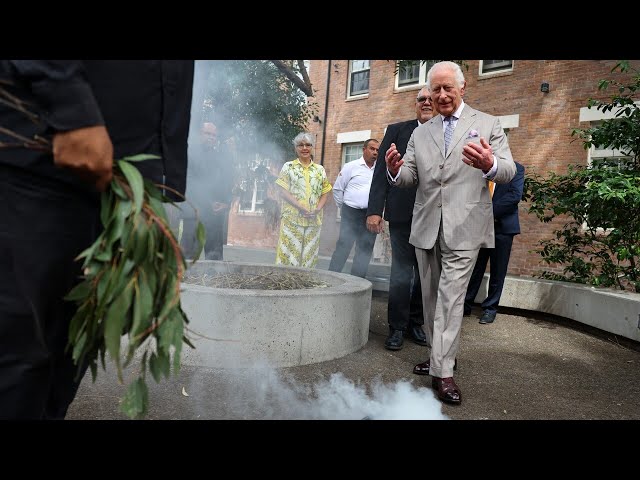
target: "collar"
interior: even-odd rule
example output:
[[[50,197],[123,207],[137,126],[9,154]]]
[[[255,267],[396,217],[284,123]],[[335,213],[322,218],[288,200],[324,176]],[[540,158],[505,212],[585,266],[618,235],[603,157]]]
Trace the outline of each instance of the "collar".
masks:
[[[297,158],[291,162],[295,165],[300,165],[301,168],[307,168],[311,167],[314,163],[313,159],[311,159],[311,161],[309,165],[305,167],[302,163],[299,158]]]
[[[462,116],[461,115],[462,111],[465,106],[464,100],[462,100],[460,105],[458,108],[452,115],[456,121],[458,119]],[[443,123],[446,117],[441,114],[439,115],[441,116]]]

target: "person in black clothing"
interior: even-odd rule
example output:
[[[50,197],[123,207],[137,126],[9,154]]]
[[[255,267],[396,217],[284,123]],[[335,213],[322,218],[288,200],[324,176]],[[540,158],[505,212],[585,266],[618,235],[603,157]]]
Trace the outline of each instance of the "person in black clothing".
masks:
[[[406,334],[417,344],[427,346],[431,343],[422,328],[424,323],[420,280],[414,246],[409,243],[413,209],[417,187],[403,189],[390,186],[386,176],[386,164],[377,161],[370,191],[367,214],[367,227],[371,232],[380,233],[384,225],[382,216],[384,211],[384,219],[388,221],[391,242],[392,258],[389,288],[388,311],[389,335],[385,342],[385,348],[392,350],[400,350],[403,345],[403,339]],[[395,143],[399,152],[404,155],[413,130],[419,125],[432,118],[434,113],[429,92],[425,87],[419,91],[415,104],[416,119],[410,120],[389,125],[380,147],[380,152],[386,152],[391,143]]]
[[[0,102],[0,126],[29,138],[43,137],[50,140],[54,153],[30,148],[6,148],[16,140],[0,132],[0,198],[0,419],[63,419],[82,379],[67,347],[69,323],[75,312],[75,304],[62,299],[80,280],[80,263],[73,259],[97,238],[102,228],[99,221],[99,192],[107,188],[112,177],[113,159],[141,153],[156,154],[162,158],[135,164],[145,177],[184,193],[186,180],[188,136],[193,78],[193,61],[119,61],[41,60],[18,61],[0,60],[0,87],[5,95],[23,102],[26,108],[38,115],[40,121],[34,122],[23,113]],[[167,196],[180,200],[167,190]]]
[[[468,285],[464,303],[464,315],[470,315],[473,302],[478,293],[488,261],[490,261],[490,273],[487,297],[482,301],[481,306],[483,312],[478,323],[485,324],[492,323],[495,319],[507,272],[514,236],[520,233],[518,206],[523,194],[525,168],[519,162],[514,162],[516,166],[516,175],[508,184],[496,184],[492,196],[495,238],[495,248],[481,248]]]
[[[223,260],[223,247],[226,242],[227,221],[232,197],[232,189],[234,184],[233,139],[221,141],[219,128],[213,122],[204,122],[198,133],[198,140],[189,145],[189,170],[187,180],[187,198],[197,209],[206,232],[205,255],[206,260]],[[197,243],[195,238],[196,222],[195,212],[187,208],[182,214],[184,221],[184,250],[188,257],[192,256],[195,251]]]

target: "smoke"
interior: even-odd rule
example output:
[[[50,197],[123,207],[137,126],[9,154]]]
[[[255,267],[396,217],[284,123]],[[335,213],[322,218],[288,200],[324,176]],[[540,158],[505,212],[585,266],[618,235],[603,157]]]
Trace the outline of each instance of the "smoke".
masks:
[[[355,383],[340,373],[335,373],[310,385],[296,381],[292,374],[266,366],[259,366],[251,369],[228,369],[217,371],[219,400],[217,405],[225,408],[224,417],[238,419],[293,420],[437,420],[448,419],[441,411],[441,403],[436,399],[432,390],[422,387],[416,388],[408,381],[402,380],[392,384],[385,384],[377,378],[368,386]],[[194,381],[190,386],[194,393],[203,387]],[[207,413],[200,410],[198,417],[207,417]]]
[[[252,198],[253,190],[264,191],[254,183],[254,178],[267,175],[264,168],[255,168],[268,162],[275,165],[278,171],[281,164],[295,157],[292,141],[295,135],[285,131],[284,139],[290,143],[287,147],[282,137],[279,142],[273,141],[275,120],[290,116],[281,104],[268,94],[273,90],[273,77],[264,65],[251,69],[244,68],[258,62],[225,60],[197,60],[195,65],[191,119],[188,141],[188,164],[186,197],[189,203],[180,205],[180,212],[172,213],[172,224],[173,228],[183,219],[183,248],[190,257],[196,225],[194,207],[210,239],[214,229],[220,229],[220,220],[214,219],[213,204],[219,202],[232,206],[233,200],[244,193],[242,209],[254,212],[262,208],[262,198]],[[202,127],[204,122],[211,122],[216,126],[219,145],[213,150],[203,148]],[[209,245],[205,245],[205,254],[209,253]],[[226,220],[222,227],[226,235]]]

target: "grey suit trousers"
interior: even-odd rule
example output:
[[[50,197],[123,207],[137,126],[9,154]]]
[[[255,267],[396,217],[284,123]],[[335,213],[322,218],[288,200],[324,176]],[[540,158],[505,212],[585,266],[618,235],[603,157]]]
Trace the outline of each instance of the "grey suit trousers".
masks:
[[[432,249],[415,248],[422,289],[423,307],[427,338],[431,341],[430,375],[441,378],[453,377],[453,368],[459,345],[459,340],[463,316],[464,300],[468,283],[480,249],[472,250],[451,250],[445,243],[441,221],[437,242]]]

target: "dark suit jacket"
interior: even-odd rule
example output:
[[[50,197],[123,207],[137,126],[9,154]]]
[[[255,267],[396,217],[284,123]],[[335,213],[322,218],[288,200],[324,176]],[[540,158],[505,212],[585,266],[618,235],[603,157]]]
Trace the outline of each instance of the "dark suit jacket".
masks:
[[[395,143],[399,153],[404,156],[408,142],[414,129],[419,125],[417,119],[410,120],[389,125],[380,146],[378,159],[376,163],[369,195],[367,215],[383,215],[384,210],[384,219],[393,222],[411,222],[417,187],[406,188],[399,188],[390,185],[386,177],[386,165],[384,157],[391,143]]]
[[[41,117],[42,123],[33,123],[24,115],[0,104],[0,124],[28,137],[38,135],[49,138],[56,132],[98,125],[105,125],[113,143],[115,159],[141,153],[156,154],[162,158],[140,162],[135,165],[146,178],[158,183],[163,183],[181,193],[185,191],[187,163],[187,140],[189,129],[194,67],[193,60],[0,60],[0,78],[11,83],[3,86],[12,94],[28,103],[30,109]],[[17,174],[66,184],[81,191],[93,191],[68,171],[54,167],[51,154],[25,149],[0,150],[0,166],[12,167]],[[0,141],[15,141],[0,134]]]
[[[492,200],[493,205],[494,225],[495,234],[520,234],[520,228],[518,210],[518,206],[523,194],[525,167],[514,161],[517,170],[515,175],[511,182],[504,184],[496,184]]]

